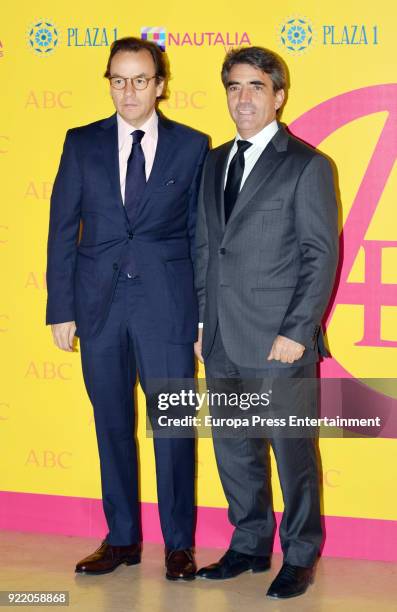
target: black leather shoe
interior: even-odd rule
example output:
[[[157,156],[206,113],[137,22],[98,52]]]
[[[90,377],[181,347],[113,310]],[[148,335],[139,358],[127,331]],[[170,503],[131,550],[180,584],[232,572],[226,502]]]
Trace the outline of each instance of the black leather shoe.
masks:
[[[100,547],[90,555],[78,562],[75,569],[76,573],[93,574],[103,574],[111,572],[121,564],[132,565],[139,564],[141,560],[141,548],[139,544],[135,544],[128,546],[113,546],[103,541]]]
[[[270,568],[270,557],[266,556],[255,556],[242,553],[229,549],[219,561],[208,566],[202,568],[196,573],[199,577],[212,580],[223,580],[235,577],[244,572],[251,571],[257,573],[265,571]]]
[[[273,598],[281,599],[294,597],[303,594],[307,589],[309,585],[313,580],[313,568],[301,567],[284,563],[281,569],[269,588],[266,595]]]
[[[167,580],[194,580],[197,569],[193,552],[191,549],[175,550],[170,550],[166,549],[165,554],[166,576]]]

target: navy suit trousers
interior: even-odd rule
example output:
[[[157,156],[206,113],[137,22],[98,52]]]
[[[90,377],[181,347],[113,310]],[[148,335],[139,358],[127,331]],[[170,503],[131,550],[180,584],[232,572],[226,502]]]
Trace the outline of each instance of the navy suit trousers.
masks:
[[[85,385],[93,407],[100,460],[103,504],[109,530],[106,540],[111,545],[128,545],[141,541],[137,447],[135,439],[135,428],[134,388],[137,372],[142,387],[146,395],[151,381],[158,379],[194,378],[194,357],[192,344],[170,344],[160,340],[153,329],[153,324],[148,313],[147,301],[142,284],[139,279],[129,279],[124,275],[120,275],[106,323],[99,334],[87,340],[81,340],[81,356]],[[154,438],[158,498],[160,519],[165,545],[170,549],[184,549],[193,545],[194,507],[195,444],[194,438],[176,438]]]

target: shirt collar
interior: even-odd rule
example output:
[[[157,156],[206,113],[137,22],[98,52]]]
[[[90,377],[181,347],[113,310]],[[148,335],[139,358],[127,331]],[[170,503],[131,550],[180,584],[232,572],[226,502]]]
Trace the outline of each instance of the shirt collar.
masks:
[[[270,124],[266,125],[263,129],[252,137],[247,139],[246,140],[254,145],[264,149],[279,129],[279,124],[278,126],[277,120],[273,120]],[[245,140],[237,133],[235,141],[240,140]]]
[[[145,132],[143,139],[149,138],[155,140],[157,139],[158,133],[158,116],[154,110],[152,114],[149,118],[140,128],[136,128],[127,122],[117,113],[118,137],[118,147],[120,152],[126,143],[127,142],[131,142],[131,134],[134,130],[139,129]]]

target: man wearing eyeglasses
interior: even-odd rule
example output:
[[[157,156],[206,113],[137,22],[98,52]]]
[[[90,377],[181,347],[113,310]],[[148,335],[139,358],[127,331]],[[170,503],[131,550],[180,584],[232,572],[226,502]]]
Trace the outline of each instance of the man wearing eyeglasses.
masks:
[[[141,560],[141,534],[138,499],[138,474],[133,391],[137,372],[148,400],[153,380],[194,378],[194,345],[197,335],[198,312],[193,281],[194,238],[197,196],[202,166],[208,147],[208,137],[187,127],[168,120],[156,111],[156,104],[165,91],[167,74],[164,55],[154,43],[130,37],[115,41],[112,46],[106,72],[116,113],[109,118],[68,131],[52,195],[48,245],[47,283],[48,287],[47,324],[51,324],[55,344],[62,350],[72,351],[74,336],[79,336],[84,382],[93,406],[100,459],[103,505],[109,532],[99,548],[76,565],[76,573],[99,574],[110,572],[123,563],[131,566]],[[194,578],[196,567],[192,550],[194,515],[194,438],[154,438],[159,513],[165,544],[166,578],[173,580]]]

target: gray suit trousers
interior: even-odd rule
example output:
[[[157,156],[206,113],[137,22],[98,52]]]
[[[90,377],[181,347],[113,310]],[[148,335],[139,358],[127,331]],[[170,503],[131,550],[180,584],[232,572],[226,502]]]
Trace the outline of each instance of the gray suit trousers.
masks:
[[[320,512],[319,477],[318,473],[316,439],[312,437],[293,438],[276,435],[265,438],[242,435],[235,437],[218,437],[213,430],[214,449],[220,477],[229,507],[229,520],[235,528],[230,545],[231,549],[251,555],[269,555],[272,550],[275,528],[270,481],[270,444],[275,455],[284,504],[284,510],[280,527],[280,537],[285,563],[311,568],[318,556],[323,537]],[[226,354],[218,325],[213,345],[205,363],[208,387],[222,391],[226,378],[239,384],[250,379],[265,378],[316,378],[316,364],[278,368],[267,367],[262,370],[243,368],[233,363]],[[295,414],[292,406],[291,413]]]

